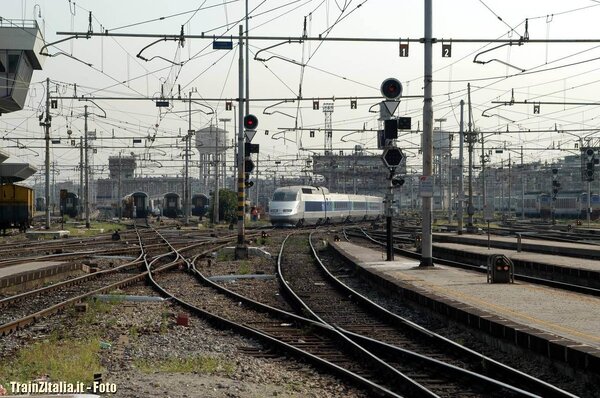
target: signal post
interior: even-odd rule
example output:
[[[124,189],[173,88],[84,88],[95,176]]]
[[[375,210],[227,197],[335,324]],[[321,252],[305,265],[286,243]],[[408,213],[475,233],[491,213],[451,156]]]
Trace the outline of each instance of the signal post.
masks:
[[[243,133],[238,138],[241,142],[238,151],[238,185],[237,189],[238,197],[237,215],[238,227],[238,240],[235,251],[235,259],[244,259],[248,257],[248,248],[245,241],[245,223],[246,189],[252,186],[253,182],[249,181],[249,176],[254,168],[254,164],[250,157],[253,152],[258,153],[258,145],[253,145],[245,141],[250,141],[255,134],[258,123],[258,119],[253,115],[249,114],[244,116],[242,125]]]
[[[386,233],[386,261],[393,261],[394,257],[393,244],[393,229],[392,220],[393,210],[392,205],[394,201],[393,188],[402,186],[405,183],[403,177],[395,176],[396,168],[404,161],[404,156],[400,148],[395,147],[394,140],[398,138],[398,129],[410,129],[410,117],[395,118],[392,116],[397,108],[402,94],[402,85],[397,79],[389,78],[384,81],[381,86],[381,93],[387,99],[381,103],[380,108],[381,118],[384,119],[384,130],[379,131],[378,143],[378,147],[384,150],[382,154],[382,161],[389,171],[389,177],[388,192],[385,199]]]

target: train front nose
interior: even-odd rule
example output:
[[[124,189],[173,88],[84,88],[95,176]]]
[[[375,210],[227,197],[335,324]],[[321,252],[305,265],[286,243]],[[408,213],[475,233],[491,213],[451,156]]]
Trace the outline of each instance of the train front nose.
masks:
[[[272,225],[294,225],[298,220],[298,202],[272,202],[269,210],[269,214],[271,221]]]

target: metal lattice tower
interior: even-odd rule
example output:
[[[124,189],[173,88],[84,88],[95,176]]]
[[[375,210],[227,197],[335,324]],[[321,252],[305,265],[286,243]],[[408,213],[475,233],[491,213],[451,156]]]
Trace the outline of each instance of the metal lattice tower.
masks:
[[[334,103],[323,103],[323,111],[325,115],[325,129],[324,144],[325,154],[332,154],[332,115],[334,108]]]

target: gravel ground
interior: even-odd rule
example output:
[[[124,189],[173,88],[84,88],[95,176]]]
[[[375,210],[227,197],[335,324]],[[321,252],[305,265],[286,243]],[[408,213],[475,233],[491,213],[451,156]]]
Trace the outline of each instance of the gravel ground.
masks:
[[[203,320],[196,317],[189,317],[189,327],[176,325],[176,316],[183,310],[167,301],[150,303],[124,302],[111,305],[110,311],[88,324],[82,324],[81,315],[66,313],[43,320],[31,327],[2,338],[0,346],[0,360],[10,361],[25,344],[48,338],[51,333],[60,333],[62,338],[79,338],[95,332],[100,334],[101,340],[111,344],[110,348],[101,351],[101,362],[106,370],[102,381],[116,384],[118,392],[110,397],[137,398],[143,396],[184,397],[367,397],[368,395],[331,376],[320,374],[312,367],[292,359],[261,353],[265,349],[257,342],[213,327]],[[224,371],[219,365],[215,371],[170,372],[154,370],[137,364],[141,361],[161,363],[178,358],[199,358],[213,358],[217,363],[226,365]],[[142,285],[137,285],[124,290],[125,294],[157,296],[150,288]]]

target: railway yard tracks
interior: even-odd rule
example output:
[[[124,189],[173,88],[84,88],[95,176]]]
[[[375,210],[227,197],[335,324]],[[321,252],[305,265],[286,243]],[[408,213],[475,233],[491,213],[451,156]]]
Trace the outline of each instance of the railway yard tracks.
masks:
[[[240,275],[240,264],[228,267],[215,254],[234,242],[236,236],[207,234],[170,229],[140,228],[123,233],[121,242],[113,242],[105,237],[55,246],[35,247],[25,255],[0,261],[0,267],[26,261],[42,261],[57,255],[69,260],[88,257],[91,252],[102,257],[130,255],[135,258],[95,272],[1,299],[0,304],[0,336],[25,327],[40,318],[99,294],[146,280],[161,294],[189,311],[218,325],[260,341],[264,348],[249,353],[267,358],[290,354],[351,382],[372,396],[460,397],[574,397],[570,393],[441,336],[373,302],[347,284],[351,279],[356,285],[358,277],[349,269],[335,264],[330,255],[318,249],[321,241],[319,233],[271,231],[273,241],[281,242],[275,265],[272,259],[266,257],[259,266],[251,266]],[[343,230],[342,234],[368,237],[357,228]],[[261,232],[249,232],[248,239],[260,239]],[[377,240],[371,236],[371,245]]]
[[[336,268],[333,273],[324,265],[328,260],[322,258],[315,247],[315,240],[309,238],[310,254],[287,256],[280,255],[279,271],[288,293],[302,310],[321,322],[331,325],[362,346],[370,350],[410,379],[420,384],[434,396],[526,396],[537,394],[544,396],[572,396],[557,388],[455,343],[389,311],[373,302],[343,283],[341,279],[353,278],[349,268]]]
[[[53,284],[6,297],[0,299],[0,336],[24,327],[35,322],[42,317],[47,316],[95,295],[108,292],[131,285],[144,280],[148,274],[143,262],[153,258],[162,259],[169,255],[173,246],[167,245],[161,237],[157,236],[155,231],[136,230],[126,237],[135,241],[122,240],[127,247],[123,248],[114,247],[98,250],[80,250],[81,244],[89,248],[105,243],[103,239],[93,239],[89,242],[75,244],[77,251],[60,254],[62,260],[87,258],[90,254],[99,255],[115,255],[120,256],[124,253],[136,253],[137,257],[131,261],[76,277],[63,280]],[[0,266],[14,265],[24,261],[37,261],[55,259],[57,255],[50,255],[21,257],[5,260]],[[186,248],[206,244],[205,242],[191,243],[189,239],[183,239],[178,235],[176,244]],[[157,267],[157,271],[163,271],[171,266],[175,266],[177,262],[170,262],[166,267]]]

